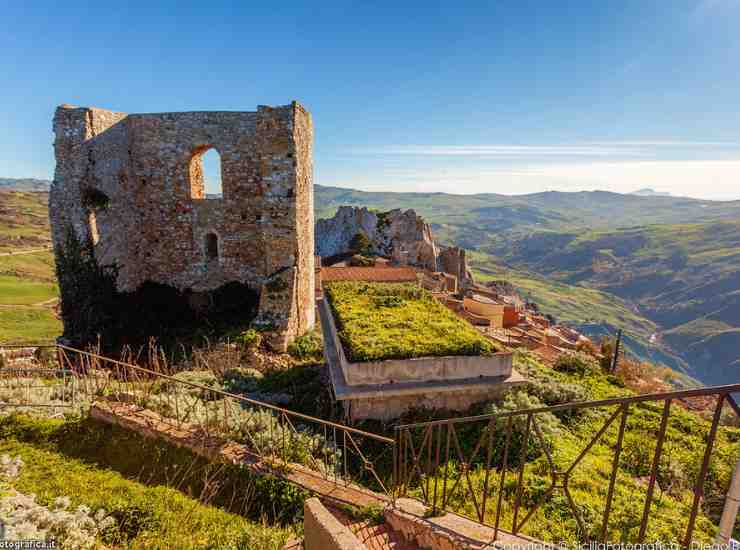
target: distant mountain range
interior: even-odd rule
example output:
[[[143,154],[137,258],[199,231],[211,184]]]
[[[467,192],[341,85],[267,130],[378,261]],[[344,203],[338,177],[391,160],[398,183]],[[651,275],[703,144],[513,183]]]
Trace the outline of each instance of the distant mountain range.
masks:
[[[27,178],[20,179],[8,178],[0,178],[0,190],[13,190],[18,191],[41,192],[48,191],[51,182],[47,180]]]
[[[636,191],[632,192],[632,194],[642,196],[671,196],[671,193],[665,192],[658,192],[650,188],[644,188]]]
[[[506,278],[548,312],[594,335],[614,332],[618,328],[626,329],[628,348],[640,357],[669,365],[708,383],[740,382],[740,201],[719,202],[670,196],[645,190],[627,195],[601,191],[568,193],[550,192],[522,195],[365,192],[349,189],[315,185],[316,217],[330,217],[340,205],[366,206],[380,210],[413,208],[430,223],[439,242],[461,246],[471,251],[469,257],[478,278]],[[0,178],[0,189],[47,191],[50,182],[44,180]]]

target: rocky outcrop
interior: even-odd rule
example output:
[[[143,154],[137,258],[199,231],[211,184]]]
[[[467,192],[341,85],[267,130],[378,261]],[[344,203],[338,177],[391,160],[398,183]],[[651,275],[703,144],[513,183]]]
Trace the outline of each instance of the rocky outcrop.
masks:
[[[352,242],[356,235],[361,234],[366,235],[372,253],[391,258],[397,263],[422,267],[434,271],[443,271],[457,276],[462,288],[472,284],[473,278],[466,261],[465,250],[458,247],[442,248],[434,241],[431,226],[412,209],[404,210],[397,209],[386,212],[376,212],[365,208],[342,206],[331,219],[319,219],[316,224],[315,234],[317,254],[325,258],[358,251],[352,249]]]
[[[436,271],[438,250],[432,235],[431,227],[411,209],[404,211],[399,209],[386,212],[373,212],[366,208],[341,206],[333,218],[318,220],[316,226],[316,249],[318,256],[329,257],[344,254],[352,251],[351,242],[356,235],[363,234],[368,238],[372,253],[388,257],[403,257],[406,263]]]
[[[377,214],[365,208],[359,208],[347,206],[341,206],[332,218],[324,219],[317,219],[315,227],[315,246],[316,254],[325,258],[350,252],[350,243],[354,236],[359,233],[365,234],[372,241],[377,232],[378,220]]]

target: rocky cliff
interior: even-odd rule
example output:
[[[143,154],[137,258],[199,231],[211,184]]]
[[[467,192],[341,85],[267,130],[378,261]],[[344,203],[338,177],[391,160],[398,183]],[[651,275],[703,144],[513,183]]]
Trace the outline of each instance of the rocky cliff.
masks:
[[[399,262],[426,268],[432,271],[443,271],[456,275],[463,286],[472,283],[472,276],[465,257],[465,250],[457,247],[446,248],[438,246],[434,239],[430,225],[412,209],[405,210],[397,209],[386,212],[378,212],[363,208],[347,206],[340,206],[333,218],[317,220],[315,233],[316,253],[323,257],[337,256],[351,251],[351,243],[357,234],[366,236],[372,253],[391,258]]]

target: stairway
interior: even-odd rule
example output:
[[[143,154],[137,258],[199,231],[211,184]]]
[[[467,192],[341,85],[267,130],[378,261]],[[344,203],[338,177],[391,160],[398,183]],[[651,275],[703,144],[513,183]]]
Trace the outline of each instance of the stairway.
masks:
[[[327,509],[344,525],[349,528],[368,550],[420,550],[420,547],[414,543],[408,541],[395,531],[385,522],[375,526],[370,520],[360,519],[356,519],[352,517],[347,513],[335,507],[327,506]]]

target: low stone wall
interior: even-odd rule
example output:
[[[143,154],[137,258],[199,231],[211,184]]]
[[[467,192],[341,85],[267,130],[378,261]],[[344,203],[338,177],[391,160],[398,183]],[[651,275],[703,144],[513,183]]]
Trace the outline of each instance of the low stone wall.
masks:
[[[391,384],[395,382],[417,382],[466,380],[482,377],[505,377],[511,374],[513,363],[513,354],[509,352],[498,353],[491,356],[457,356],[429,357],[399,360],[394,359],[381,361],[354,363],[348,361],[339,338],[328,301],[323,299],[320,307],[325,308],[331,335],[324,335],[331,338],[338,355],[340,364],[347,384],[354,386],[370,384]]]
[[[490,384],[484,387],[464,387],[453,391],[435,392],[433,388],[406,394],[392,395],[380,393],[374,397],[361,397],[348,399],[344,402],[349,404],[348,416],[353,420],[366,419],[375,419],[386,421],[398,418],[408,410],[417,408],[436,409],[442,409],[450,411],[465,411],[475,404],[500,397],[506,391],[512,387],[512,383],[503,383],[498,385]],[[517,380],[514,384],[519,384],[525,382]]]
[[[438,550],[490,550],[507,546],[522,548],[546,548],[546,544],[541,541],[521,535],[514,535],[502,529],[498,530],[498,537],[494,540],[495,531],[492,527],[478,523],[453,513],[443,513],[438,516],[429,516],[429,509],[420,502],[409,498],[398,498],[394,507],[387,507],[384,511],[384,517],[388,525],[405,539],[423,549]]]
[[[398,381],[419,381],[468,379],[480,377],[487,377],[506,376],[511,373],[513,362],[513,357],[511,353],[500,353],[492,356],[454,356],[417,358],[401,360],[389,360],[374,362],[352,363],[343,363],[343,369],[348,383],[352,385],[383,383],[392,383]]]
[[[324,507],[318,498],[309,498],[304,503],[304,550],[365,550],[366,548],[355,535]]]

